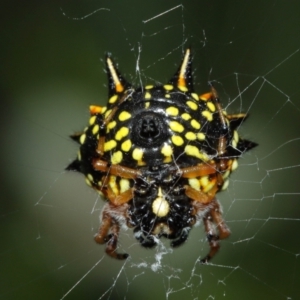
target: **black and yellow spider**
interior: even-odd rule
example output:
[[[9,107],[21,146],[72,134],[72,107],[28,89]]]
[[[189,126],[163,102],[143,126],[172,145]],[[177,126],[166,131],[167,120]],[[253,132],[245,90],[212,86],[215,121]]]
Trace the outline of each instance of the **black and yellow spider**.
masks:
[[[255,143],[239,138],[236,129],[247,116],[241,113],[229,115],[222,108],[216,90],[211,86],[211,92],[199,96],[193,89],[190,49],[187,49],[177,72],[167,84],[158,86],[148,85],[136,89],[124,79],[109,56],[106,58],[109,92],[107,107],[90,106],[91,115],[88,127],[81,133],[71,137],[81,144],[77,157],[66,169],[82,172],[85,176],[87,183],[102,194],[107,200],[101,215],[101,225],[95,241],[101,244],[106,243],[106,251],[109,256],[121,259],[127,258],[128,254],[117,252],[119,231],[121,226],[133,227],[135,237],[145,247],[154,247],[157,239],[163,236],[172,240],[171,246],[175,247],[180,245],[186,240],[193,225],[203,220],[210,247],[209,253],[201,262],[206,262],[213,257],[219,248],[219,240],[229,236],[230,232],[222,217],[220,205],[216,198],[216,193],[227,188],[229,174],[238,167],[237,159],[246,151],[254,147]]]

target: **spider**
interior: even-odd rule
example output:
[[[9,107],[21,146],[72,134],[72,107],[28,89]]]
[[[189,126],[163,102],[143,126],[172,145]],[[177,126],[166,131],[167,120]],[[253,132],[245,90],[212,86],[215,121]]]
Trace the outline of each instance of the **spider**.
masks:
[[[106,253],[113,258],[126,259],[129,254],[117,252],[119,232],[122,226],[133,228],[135,238],[139,241],[142,246],[150,248],[156,245],[157,238],[165,237],[172,240],[170,245],[175,248],[186,241],[192,227],[203,220],[210,251],[201,263],[207,263],[219,249],[219,240],[230,236],[230,231],[222,217],[222,210],[215,194],[227,188],[229,174],[238,167],[237,158],[258,144],[239,138],[237,129],[247,116],[243,113],[229,114],[222,108],[217,91],[212,85],[209,93],[198,95],[193,89],[191,49],[187,49],[178,70],[166,85],[148,85],[135,88],[121,75],[111,57],[107,54],[106,61],[109,93],[107,106],[103,107],[94,105],[90,106],[89,124],[82,133],[70,136],[80,144],[78,157],[65,169],[79,171],[85,175],[86,183],[95,189],[107,199],[100,217],[101,223],[99,230],[94,238],[97,243],[106,245]]]

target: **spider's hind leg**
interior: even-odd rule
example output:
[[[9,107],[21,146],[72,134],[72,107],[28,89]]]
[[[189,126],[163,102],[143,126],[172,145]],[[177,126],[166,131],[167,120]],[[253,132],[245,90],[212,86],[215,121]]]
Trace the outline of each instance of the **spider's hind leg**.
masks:
[[[222,213],[221,208],[217,200],[215,199],[214,198],[211,209],[208,212],[203,218],[203,220],[208,241],[209,242],[210,250],[208,254],[205,258],[201,260],[201,263],[207,263],[218,251],[220,247],[220,245],[219,240],[227,238],[230,234],[230,231],[222,217]],[[216,227],[218,231],[218,235],[216,232]]]
[[[106,253],[110,256],[114,258],[121,259],[126,259],[129,255],[126,253],[118,253],[116,250],[118,245],[118,241],[120,226],[120,224],[113,215],[115,209],[110,205],[106,204],[102,213],[101,225],[98,232],[95,236],[94,239],[97,243],[102,244],[106,243]],[[122,214],[122,210],[118,209],[117,214]]]

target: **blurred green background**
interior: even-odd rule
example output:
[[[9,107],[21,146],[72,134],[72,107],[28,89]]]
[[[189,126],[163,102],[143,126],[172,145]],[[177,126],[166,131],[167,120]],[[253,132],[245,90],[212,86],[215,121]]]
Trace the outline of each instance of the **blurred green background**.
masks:
[[[0,230],[0,299],[259,299],[298,299],[300,295],[299,233],[300,229],[300,190],[298,182],[300,161],[300,87],[300,2],[296,1],[143,1],[55,1],[2,1],[0,10],[1,34],[0,60],[1,179]],[[104,255],[104,248],[94,243],[93,238],[99,225],[99,215],[103,202],[85,183],[81,175],[62,171],[77,154],[77,146],[67,136],[84,128],[89,116],[88,109],[89,104],[104,104],[107,98],[106,79],[103,60],[105,53],[111,52],[125,77],[135,84],[164,83],[172,76],[181,58],[182,52],[189,45],[194,50],[195,88],[199,94],[208,91],[207,81],[213,80],[228,112],[249,112],[250,117],[240,130],[243,136],[259,143],[259,147],[240,160],[240,168],[233,175],[228,191],[219,195],[227,222],[232,232],[231,238],[221,242],[222,248],[210,265],[202,266],[196,261],[207,253],[208,248],[202,226],[193,230],[187,243],[171,253],[167,242],[154,250],[143,250],[128,231],[122,234],[120,247],[132,255],[126,263],[113,260]]]

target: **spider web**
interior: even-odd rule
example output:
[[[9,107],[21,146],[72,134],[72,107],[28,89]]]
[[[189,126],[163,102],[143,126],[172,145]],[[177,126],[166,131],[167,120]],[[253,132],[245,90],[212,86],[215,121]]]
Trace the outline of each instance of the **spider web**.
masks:
[[[1,114],[2,125],[1,136],[2,163],[1,174],[1,270],[0,299],[268,299],[298,299],[300,294],[299,280],[300,274],[299,254],[300,208],[298,176],[300,169],[300,133],[299,129],[300,109],[299,82],[300,44],[299,40],[300,4],[272,0],[262,1],[155,1],[150,2],[134,1],[115,3],[108,1],[53,1],[49,4],[28,2],[4,6],[1,12],[2,27]],[[119,249],[132,255],[127,261],[116,261],[104,255],[104,247],[94,243],[93,236],[99,227],[99,214],[104,203],[77,173],[63,172],[64,167],[76,156],[77,146],[67,137],[74,131],[81,130],[86,124],[89,116],[88,109],[89,104],[105,105],[107,97],[106,77],[102,58],[107,51],[112,53],[125,77],[135,84],[165,83],[176,70],[184,48],[192,46],[195,89],[199,94],[208,91],[208,81],[213,81],[222,99],[222,104],[229,113],[247,112],[250,116],[238,131],[245,138],[257,142],[259,146],[239,159],[239,168],[232,176],[228,190],[217,195],[224,209],[224,217],[232,232],[228,239],[221,241],[221,249],[209,265],[200,265],[198,261],[208,253],[208,246],[202,226],[193,229],[187,242],[177,250],[170,249],[168,241],[161,240],[154,250],[143,249],[134,238],[131,229],[121,233]]]

